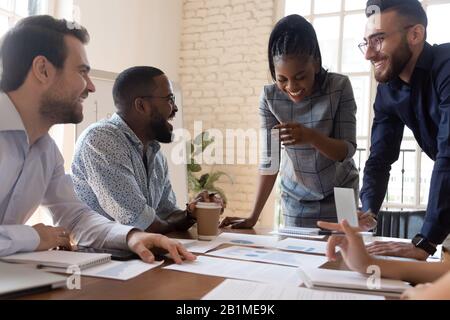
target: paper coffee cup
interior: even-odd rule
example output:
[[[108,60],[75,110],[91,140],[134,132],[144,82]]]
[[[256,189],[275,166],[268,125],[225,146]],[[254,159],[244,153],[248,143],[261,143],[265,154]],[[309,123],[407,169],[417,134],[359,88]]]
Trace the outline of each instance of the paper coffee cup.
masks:
[[[219,223],[220,217],[222,210],[222,205],[215,203],[200,202],[196,204],[195,215],[197,221],[197,225],[198,239],[201,240],[207,240],[207,241],[215,239],[217,237],[219,230]]]

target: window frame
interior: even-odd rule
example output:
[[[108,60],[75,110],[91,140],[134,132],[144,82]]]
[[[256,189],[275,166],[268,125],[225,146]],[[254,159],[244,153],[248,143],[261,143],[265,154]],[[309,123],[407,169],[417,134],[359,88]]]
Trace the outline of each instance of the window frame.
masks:
[[[18,1],[25,1],[23,0],[7,0],[9,1],[12,8],[14,8],[13,10],[9,10],[4,8],[0,8],[0,15],[8,17],[9,27],[10,28],[12,28],[18,21],[27,16],[22,16],[17,13],[16,10],[16,5]],[[54,6],[54,1],[56,0],[40,0],[44,2],[45,2],[47,8],[46,12],[47,14],[51,14],[53,10],[52,9]]]

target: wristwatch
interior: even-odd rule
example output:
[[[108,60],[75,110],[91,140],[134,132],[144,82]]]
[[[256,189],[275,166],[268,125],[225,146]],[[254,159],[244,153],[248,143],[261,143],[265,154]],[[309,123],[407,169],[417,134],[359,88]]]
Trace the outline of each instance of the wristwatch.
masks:
[[[437,250],[435,246],[428,241],[423,235],[419,234],[413,238],[412,242],[414,246],[421,249],[425,251],[429,254],[432,255],[434,255],[436,251]]]

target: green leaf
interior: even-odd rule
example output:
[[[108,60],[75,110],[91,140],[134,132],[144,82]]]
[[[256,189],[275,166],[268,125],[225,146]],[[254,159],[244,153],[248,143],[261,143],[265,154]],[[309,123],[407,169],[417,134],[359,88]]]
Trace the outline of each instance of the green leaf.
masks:
[[[188,142],[190,143],[187,143],[187,150],[191,149],[190,150],[191,157],[194,153],[195,151],[195,146],[192,142]]]
[[[202,152],[204,152],[210,145],[214,144],[215,140],[215,138],[210,138],[212,139],[204,139],[202,145],[201,150],[202,148]]]
[[[188,186],[190,191],[195,192],[199,192],[202,190],[203,190],[198,180],[192,173],[188,172]]]
[[[187,166],[188,172],[191,172],[196,173],[201,172],[202,168],[200,165],[196,164],[188,164]]]
[[[205,174],[201,176],[199,180],[199,184],[204,188],[206,183],[207,183],[210,177],[210,175],[209,174]]]
[[[226,176],[229,179],[231,183],[234,183],[232,177],[226,173],[221,171],[212,172],[208,174],[202,175],[198,180],[192,173],[198,173],[202,171],[202,167],[195,163],[195,157],[202,153],[210,146],[216,141],[214,137],[209,138],[209,132],[204,132],[199,134],[190,145],[191,155],[190,162],[187,166],[188,172],[188,183],[190,192],[200,192],[204,190],[208,190],[210,192],[217,192],[222,198],[227,203],[227,199],[223,190],[219,188],[214,185],[222,176]],[[213,157],[215,154],[215,150],[212,151]]]

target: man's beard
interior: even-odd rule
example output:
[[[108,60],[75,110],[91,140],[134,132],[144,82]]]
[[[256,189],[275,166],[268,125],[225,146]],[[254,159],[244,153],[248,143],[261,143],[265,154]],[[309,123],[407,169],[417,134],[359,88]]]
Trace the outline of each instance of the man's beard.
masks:
[[[154,112],[153,118],[151,121],[150,126],[155,140],[162,143],[171,143],[173,140],[172,129],[171,131],[167,124],[167,120],[158,112],[156,115]]]
[[[78,99],[62,98],[51,94],[47,92],[42,98],[41,103],[39,110],[40,115],[54,124],[77,124],[82,122],[83,118],[82,112],[76,112],[79,108],[78,104],[80,103]]]
[[[398,49],[388,58],[389,66],[387,66],[387,70],[380,73],[375,72],[375,77],[377,81],[381,83],[385,83],[390,81],[399,76],[406,66],[410,60],[412,56],[412,52],[407,43],[405,38],[402,43]]]

